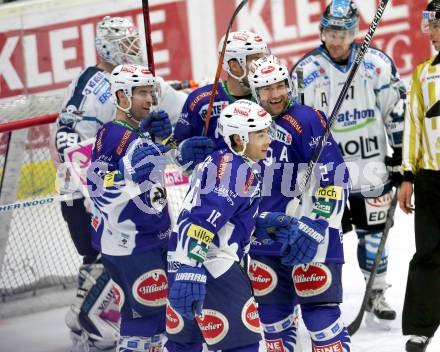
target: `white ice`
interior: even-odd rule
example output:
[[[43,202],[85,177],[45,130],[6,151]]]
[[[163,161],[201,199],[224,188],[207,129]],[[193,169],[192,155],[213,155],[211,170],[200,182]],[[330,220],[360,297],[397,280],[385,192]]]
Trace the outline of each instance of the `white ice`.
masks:
[[[398,317],[392,325],[391,331],[380,331],[368,329],[363,322],[360,329],[352,338],[352,352],[403,352],[406,339],[401,332],[401,313],[406,282],[408,263],[414,251],[413,216],[408,216],[397,210],[395,224],[389,235],[389,268],[388,281],[393,285],[387,292],[387,298],[390,303],[398,312]],[[27,352],[62,352],[69,351],[70,343],[67,330],[64,323],[64,314],[68,307],[0,321],[0,352],[12,351]],[[343,274],[344,286],[343,318],[347,324],[356,316],[364,290],[364,282],[357,264],[356,253],[357,238],[353,232],[344,236],[345,243],[346,263]],[[440,331],[428,347],[427,352],[440,352]],[[302,328],[300,332],[304,352],[310,352],[310,344],[306,333]]]

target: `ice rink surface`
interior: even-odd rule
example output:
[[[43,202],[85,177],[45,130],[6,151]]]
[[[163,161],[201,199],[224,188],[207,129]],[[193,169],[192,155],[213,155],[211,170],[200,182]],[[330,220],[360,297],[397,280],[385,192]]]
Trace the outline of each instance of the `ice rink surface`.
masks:
[[[387,292],[387,300],[398,313],[398,317],[393,323],[390,331],[381,331],[366,327],[364,322],[359,330],[352,338],[352,352],[405,352],[404,346],[407,339],[401,332],[401,313],[406,282],[408,263],[414,251],[413,216],[407,216],[398,209],[396,214],[395,225],[392,229],[389,236],[389,267],[388,282],[393,285]],[[70,343],[67,329],[64,323],[64,314],[67,307],[0,321],[0,352],[64,352],[69,351]],[[342,307],[344,321],[348,324],[356,316],[363,294],[365,285],[360,271],[357,264],[356,253],[357,237],[353,232],[344,236],[346,259],[346,264],[344,268],[344,302]],[[306,331],[301,324],[300,331],[303,352],[310,352],[311,348]],[[426,352],[440,352],[440,332],[436,334]]]

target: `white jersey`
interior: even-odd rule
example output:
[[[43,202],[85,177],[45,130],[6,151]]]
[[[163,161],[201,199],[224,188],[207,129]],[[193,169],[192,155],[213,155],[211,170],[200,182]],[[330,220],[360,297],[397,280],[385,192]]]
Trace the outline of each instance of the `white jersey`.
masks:
[[[63,150],[67,147],[71,147],[81,141],[94,137],[101,126],[113,120],[116,109],[114,102],[111,98],[110,81],[109,83],[110,74],[95,66],[91,66],[82,71],[76,80],[72,81],[67,90],[66,98],[64,102],[54,131],[54,135],[52,147],[52,157],[57,167],[60,160],[63,161]],[[158,87],[158,106],[153,108],[156,110],[164,110],[168,113],[172,123],[177,121],[187,97],[186,93],[176,91],[160,77],[157,77]]]
[[[353,185],[352,193],[371,191],[375,193],[389,183],[388,174],[384,163],[387,152],[387,135],[391,147],[401,148],[403,128],[405,90],[398,73],[391,59],[381,51],[377,49],[369,48],[354,78],[332,128],[332,133],[339,146],[349,170]],[[297,64],[292,71],[292,80],[296,81],[296,68],[301,67],[303,71],[305,89],[304,94],[304,103],[322,111],[329,117],[338,98],[341,90],[346,81],[358,48],[358,44],[353,43],[347,66],[339,65],[332,61],[326,49],[322,46],[305,55]]]

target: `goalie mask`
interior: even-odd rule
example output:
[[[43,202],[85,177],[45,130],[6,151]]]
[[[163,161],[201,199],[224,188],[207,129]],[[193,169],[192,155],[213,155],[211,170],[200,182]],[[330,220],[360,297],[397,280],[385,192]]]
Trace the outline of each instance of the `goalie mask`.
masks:
[[[421,25],[423,34],[424,33],[428,33],[429,31],[429,25],[430,23],[434,23],[438,25],[440,25],[440,0],[432,0],[427,6],[425,10],[422,14],[422,23]]]
[[[248,100],[242,99],[234,102],[223,109],[219,118],[217,126],[218,131],[223,137],[225,142],[233,153],[241,155],[246,148],[246,144],[250,141],[249,133],[260,131],[267,128],[270,128],[270,135],[273,136],[272,118],[270,114],[257,104]],[[238,135],[243,143],[244,147],[242,152],[236,152],[233,148],[231,138],[234,135]]]
[[[247,31],[239,31],[237,32],[231,32],[228,37],[222,67],[229,75],[240,81],[246,76],[247,72],[246,66],[247,64],[246,60],[247,56],[260,53],[265,55],[270,53],[269,52],[266,42],[262,38],[262,37],[254,33]],[[229,65],[229,61],[235,59],[237,61],[243,70],[243,74],[239,77],[231,73]],[[219,56],[221,53],[225,37],[224,35],[219,44],[218,49]]]
[[[131,111],[133,91],[134,87],[152,86],[152,98],[153,104],[157,101],[156,92],[156,80],[152,73],[144,66],[132,64],[134,65],[120,65],[115,67],[111,73],[110,79],[111,87],[111,91],[117,108],[125,112],[129,118],[133,118]],[[129,106],[126,108],[120,107],[116,93],[121,90],[123,91],[129,102]]]
[[[96,33],[96,47],[99,57],[104,61],[114,65],[127,64],[141,64],[145,61],[144,58],[138,30],[128,18],[106,16],[102,21],[97,24]]]

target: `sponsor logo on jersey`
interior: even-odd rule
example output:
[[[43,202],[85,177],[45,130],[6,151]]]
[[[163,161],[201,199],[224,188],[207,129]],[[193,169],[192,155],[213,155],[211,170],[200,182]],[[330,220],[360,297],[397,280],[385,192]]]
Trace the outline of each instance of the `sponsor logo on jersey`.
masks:
[[[190,242],[190,247],[188,253],[188,257],[197,261],[198,262],[203,263],[206,259],[207,254],[208,250],[206,246],[202,246],[204,245],[198,243],[192,242],[191,244]]]
[[[303,131],[303,128],[299,122],[293,117],[292,116],[287,114],[282,116],[282,119],[286,120],[300,135]]]
[[[342,193],[342,188],[343,187],[330,185],[324,188],[322,187],[318,188],[315,195],[317,198],[321,198],[337,200],[342,200],[342,196],[343,192]]]
[[[116,154],[119,156],[121,156],[128,141],[132,134],[133,133],[129,130],[126,130],[123,135],[116,150]]]
[[[383,224],[386,222],[388,211],[391,205],[392,197],[392,191],[381,196],[374,198],[365,198],[365,209],[367,221],[367,225],[376,225]]]
[[[98,135],[98,137],[96,141],[95,146],[99,154],[101,152],[103,144],[102,143],[103,136],[106,130],[106,129],[104,126],[100,131]]]
[[[195,239],[207,245],[211,244],[214,238],[214,234],[207,229],[203,227],[193,224],[191,224],[188,229],[187,234],[187,236]]]
[[[183,329],[184,325],[184,321],[183,319],[178,312],[173,309],[169,304],[167,304],[166,311],[166,332],[170,334],[178,334]]]
[[[325,218],[329,218],[334,208],[334,203],[333,203],[329,201],[321,201],[314,202],[314,206],[312,212]]]
[[[304,86],[306,87],[312,83],[316,79],[320,76],[320,74],[318,70],[314,70],[316,71],[312,71],[308,76],[304,78]]]
[[[108,173],[104,175],[104,178],[103,185],[106,189],[108,187],[112,187],[114,186],[114,182],[116,174],[116,171],[115,171]]]
[[[106,90],[110,90],[110,86],[103,73],[101,72],[96,72],[89,80],[85,86],[82,92],[83,95],[88,95],[92,93],[96,94],[104,88]]]
[[[347,132],[352,131],[363,128],[371,123],[376,121],[375,115],[375,111],[372,109],[360,109],[360,111],[356,108],[352,110],[339,113],[336,120],[338,123],[332,126],[332,131],[337,132]]]
[[[261,333],[262,332],[262,328],[256,303],[254,297],[251,297],[245,304],[242,309],[241,316],[242,321],[243,323],[247,328],[253,332],[257,333]]]
[[[311,139],[308,144],[311,149],[315,149],[318,145],[320,141],[321,136],[311,136]],[[326,146],[330,146],[331,144],[331,142],[327,141],[325,142]]]
[[[345,144],[339,143],[340,149],[345,160],[349,160],[352,156],[353,159],[361,158],[362,159],[367,159],[375,157],[380,155],[380,150],[379,141],[377,136],[370,137],[366,137],[360,136],[358,140],[351,140],[344,143]]]
[[[219,117],[221,113],[221,112],[229,103],[230,102],[222,101],[216,101],[215,103],[214,101],[212,108],[211,117]],[[209,104],[206,104],[200,109],[199,114],[202,120],[205,121],[208,109]]]
[[[313,352],[344,352],[344,350],[341,341],[336,341],[336,342],[323,346],[319,346],[313,345]]]
[[[122,289],[119,285],[114,282],[113,283],[112,289],[114,297],[116,303],[119,307],[121,310],[125,301],[125,297],[124,293]]]
[[[221,197],[222,197],[226,198],[227,202],[232,206],[234,206],[235,203],[234,200],[238,195],[232,190],[225,188],[227,187],[221,186],[215,186],[213,192],[217,194]]]
[[[195,106],[203,99],[207,97],[210,97],[211,93],[211,91],[207,91],[209,92],[203,92],[196,96],[191,103],[189,107],[190,111],[194,111]],[[218,95],[218,89],[216,92],[216,95]]]
[[[326,291],[330,286],[332,282],[332,277],[331,273],[329,269],[325,264],[319,263],[314,263],[312,264],[302,265],[295,267],[292,273],[295,290],[298,296],[303,297],[309,297],[318,295]]]
[[[279,339],[272,339],[274,340],[265,339],[267,352],[284,352],[285,350],[284,346],[283,341],[280,337]]]
[[[227,334],[229,330],[229,323],[227,319],[223,314],[218,311],[209,309],[203,309],[202,316],[196,316],[196,320],[202,333],[205,340],[208,345],[212,345],[220,342]]]
[[[275,271],[269,266],[261,262],[252,259],[249,269],[249,275],[254,293],[255,296],[263,296],[268,294],[274,290],[278,282],[278,278]]]
[[[168,283],[165,271],[161,269],[156,269],[148,272],[142,275],[137,279],[133,285],[132,293],[136,300],[140,303],[147,306],[162,306],[166,304],[167,300],[168,287]]]
[[[283,143],[287,145],[291,145],[293,139],[291,134],[281,126],[277,125],[276,128],[276,140]]]

